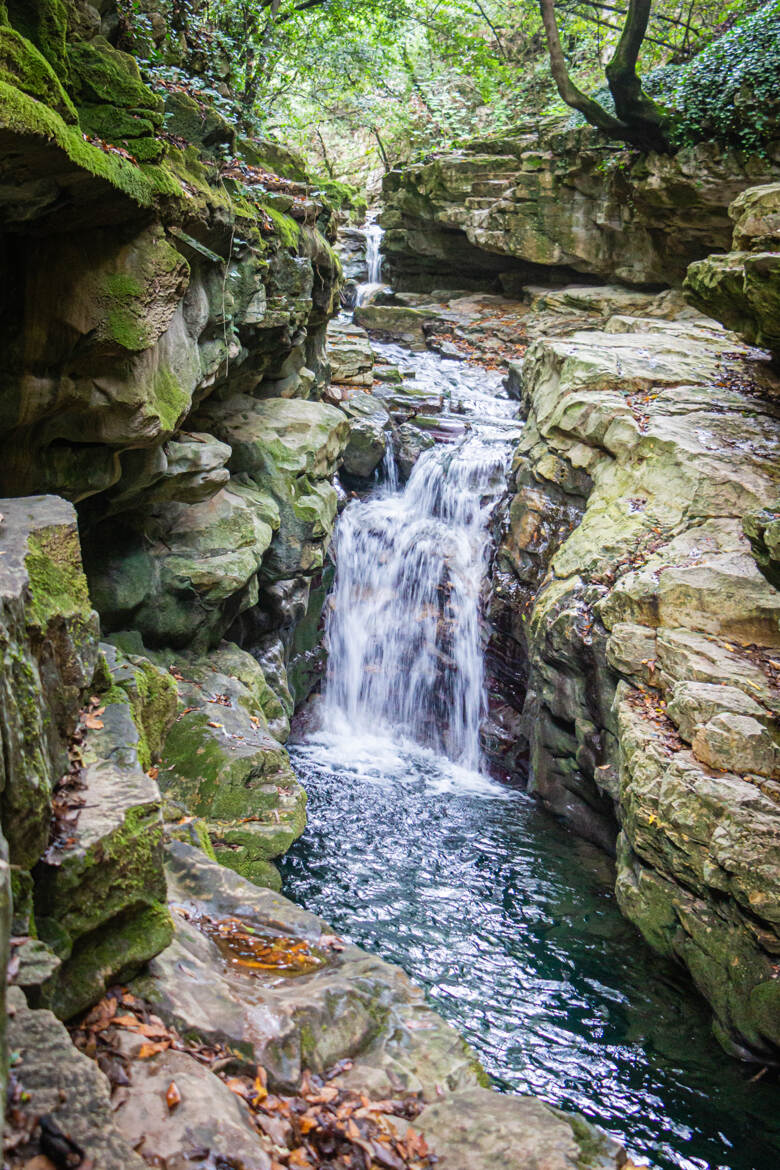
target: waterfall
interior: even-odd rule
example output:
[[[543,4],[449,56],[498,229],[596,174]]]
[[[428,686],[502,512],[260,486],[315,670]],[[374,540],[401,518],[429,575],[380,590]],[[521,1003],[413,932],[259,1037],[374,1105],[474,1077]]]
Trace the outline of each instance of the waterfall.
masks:
[[[389,465],[382,484],[370,498],[350,504],[340,519],[335,542],[336,576],[327,618],[329,657],[323,712],[326,726],[348,728],[350,734],[393,735],[434,750],[473,772],[480,766],[479,729],[485,706],[480,597],[489,549],[486,521],[504,486],[507,452],[506,424],[501,425],[512,405],[477,392],[484,427],[472,426],[457,444],[439,444],[421,454],[404,489],[398,490]],[[471,391],[458,372],[449,371],[445,381],[460,400]],[[431,356],[424,360],[434,372],[449,364]]]
[[[373,292],[382,287],[381,274],[382,264],[381,243],[383,235],[383,229],[374,221],[367,223],[365,231],[366,239],[366,252],[367,282],[357,285],[356,304],[363,304]]]
[[[368,280],[369,284],[378,284],[381,280],[382,257],[380,249],[383,232],[380,226],[376,223],[369,223],[366,228],[366,257]]]

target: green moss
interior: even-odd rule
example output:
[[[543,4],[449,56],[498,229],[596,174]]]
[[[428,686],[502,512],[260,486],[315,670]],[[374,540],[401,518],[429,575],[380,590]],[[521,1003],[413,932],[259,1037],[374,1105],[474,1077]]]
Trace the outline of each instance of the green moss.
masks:
[[[59,77],[68,80],[68,66],[66,45],[67,31],[67,12],[64,0],[6,0],[7,18],[14,27],[37,46]]]
[[[134,719],[140,736],[139,749],[139,758],[144,771],[148,769],[161,752],[165,737],[176,716],[177,706],[177,692],[174,679],[168,674],[160,670],[149,661],[134,662],[135,695],[130,695]]]
[[[153,903],[140,909],[134,908],[118,916],[110,922],[79,941],[58,975],[52,998],[52,1008],[61,1019],[68,1019],[85,1010],[100,999],[107,985],[116,981],[124,982],[139,970],[144,963],[168,946],[173,936],[173,924],[167,904]]]
[[[159,110],[162,102],[142,82],[139,69],[135,58],[114,48],[101,36],[91,41],[70,46],[68,54],[76,97],[81,102],[103,103],[128,108]]]
[[[191,404],[191,398],[189,394],[182,386],[168,366],[161,366],[155,375],[152,390],[152,404],[159,416],[161,428],[165,431],[174,431]]]
[[[134,139],[153,134],[155,128],[148,118],[112,105],[103,104],[95,105],[91,104],[80,107],[78,112],[80,124],[85,132],[107,141],[116,143],[121,140]]]
[[[273,223],[276,233],[285,247],[296,249],[300,239],[301,230],[299,225],[290,217],[267,204],[261,202],[260,206]]]
[[[0,27],[0,78],[50,107],[68,123],[75,124],[78,120],[76,110],[46,58],[28,41],[17,32],[7,27]]]
[[[82,567],[79,541],[76,530],[55,526],[33,533],[28,540],[29,552],[24,559],[29,578],[30,600],[28,615],[40,629],[45,630],[53,618],[78,616],[89,620],[91,607],[86,578]]]
[[[21,135],[31,135],[47,139],[61,149],[74,164],[91,174],[112,184],[141,206],[151,207],[154,185],[142,170],[121,157],[108,154],[85,142],[79,128],[67,126],[61,117],[40,102],[0,79],[0,126]]]

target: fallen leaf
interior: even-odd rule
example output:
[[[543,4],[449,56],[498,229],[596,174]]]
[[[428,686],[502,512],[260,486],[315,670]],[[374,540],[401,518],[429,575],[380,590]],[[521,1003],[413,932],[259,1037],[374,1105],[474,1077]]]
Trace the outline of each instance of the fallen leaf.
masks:
[[[159,1053],[168,1049],[171,1045],[170,1039],[157,1042],[147,1042],[143,1043],[137,1053],[138,1059],[147,1059]]]
[[[181,1104],[182,1098],[180,1092],[175,1084],[172,1080],[166,1092],[166,1103],[169,1110],[172,1110]]]

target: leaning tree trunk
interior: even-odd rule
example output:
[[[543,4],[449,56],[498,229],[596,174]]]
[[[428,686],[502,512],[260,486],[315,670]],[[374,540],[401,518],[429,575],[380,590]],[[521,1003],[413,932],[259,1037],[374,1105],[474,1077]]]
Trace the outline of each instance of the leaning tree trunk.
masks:
[[[658,149],[665,149],[667,142],[664,126],[665,118],[660,107],[644,93],[636,68],[639,53],[646,34],[653,0],[630,0],[622,33],[614,53],[605,70],[619,120],[647,139],[648,144]]]
[[[540,0],[540,9],[547,42],[551,71],[561,98],[571,107],[581,112],[587,121],[610,136],[647,149],[668,150],[668,143],[664,129],[664,115],[662,110],[644,94],[636,68],[637,58],[646,33],[652,0],[630,0],[623,30],[614,54],[606,68],[606,74],[617,112],[613,116],[597,101],[580,90],[571,79],[562,48],[553,0]]]

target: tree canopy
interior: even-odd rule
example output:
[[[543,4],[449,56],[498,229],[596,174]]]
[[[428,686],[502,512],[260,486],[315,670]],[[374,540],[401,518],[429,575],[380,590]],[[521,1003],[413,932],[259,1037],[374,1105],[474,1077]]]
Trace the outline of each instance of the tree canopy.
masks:
[[[780,0],[760,5],[751,0],[499,0],[122,0],[123,33],[136,52],[142,42],[149,72],[170,84],[181,81],[205,92],[251,132],[278,138],[302,151],[330,178],[364,182],[373,174],[436,150],[452,148],[471,136],[500,134],[524,121],[571,117],[570,107],[611,136],[645,147],[662,148],[713,135],[758,148],[769,124],[776,124],[778,93],[776,57],[780,43]],[[702,103],[702,83],[710,74],[695,65],[710,50],[715,68],[725,52],[742,96],[722,77],[718,92]],[[165,36],[155,35],[155,13],[163,8],[167,19]],[[750,86],[761,93],[750,116]],[[751,132],[741,137],[737,131],[749,123]],[[754,122],[764,116],[764,132]],[[699,79],[686,87],[688,74]]]

